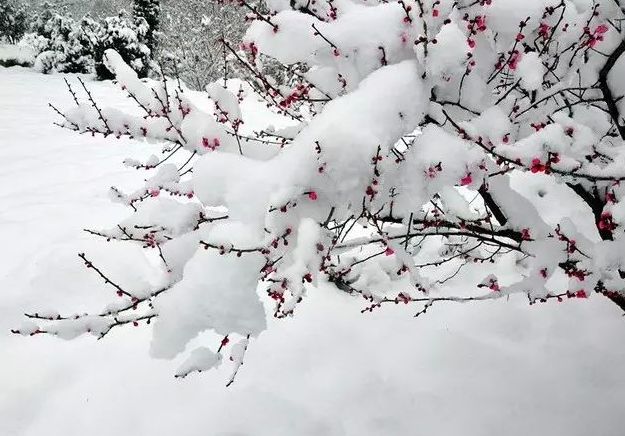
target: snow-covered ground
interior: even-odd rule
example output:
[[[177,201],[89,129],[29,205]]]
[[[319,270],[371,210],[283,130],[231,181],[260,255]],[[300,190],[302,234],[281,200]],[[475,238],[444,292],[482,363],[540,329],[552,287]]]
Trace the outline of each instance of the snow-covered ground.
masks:
[[[523,298],[472,305],[437,306],[417,320],[406,307],[391,307],[363,316],[350,298],[327,289],[318,289],[306,299],[295,318],[276,322],[251,345],[235,385],[226,389],[227,367],[181,381],[172,377],[178,364],[148,358],[150,332],[145,326],[115,331],[100,342],[88,337],[66,342],[47,337],[24,338],[10,335],[9,329],[20,325],[23,311],[52,308],[69,312],[101,307],[108,296],[99,280],[83,268],[76,254],[82,251],[107,262],[109,271],[131,262],[138,268],[122,280],[139,280],[149,267],[139,250],[132,253],[83,234],[82,228],[106,228],[128,213],[123,207],[108,202],[108,186],[132,186],[143,175],[120,165],[123,158],[151,155],[148,146],[77,135],[52,126],[55,116],[46,103],[71,104],[60,76],[43,76],[21,68],[0,69],[0,436],[200,435],[245,436],[510,435],[622,436],[625,430],[625,320],[615,305],[600,297],[529,307]],[[108,102],[117,98],[109,84],[90,84],[97,99]]]

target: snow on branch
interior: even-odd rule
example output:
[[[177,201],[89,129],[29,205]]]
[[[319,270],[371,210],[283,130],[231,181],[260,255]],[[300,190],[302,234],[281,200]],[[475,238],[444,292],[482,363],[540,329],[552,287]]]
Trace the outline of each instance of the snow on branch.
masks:
[[[249,340],[267,328],[263,300],[273,302],[273,317],[293,316],[311,288],[329,285],[352,296],[365,313],[389,304],[412,307],[419,316],[438,303],[476,303],[525,294],[530,304],[603,294],[625,310],[625,147],[622,120],[624,87],[614,76],[625,71],[623,31],[615,22],[624,18],[617,1],[599,0],[587,5],[567,0],[439,1],[360,2],[332,0],[311,6],[300,2],[268,2],[268,9],[244,0],[251,24],[240,46],[222,41],[231,59],[244,74],[245,84],[210,84],[199,105],[197,96],[175,79],[142,80],[111,50],[104,56],[122,91],[138,106],[135,113],[98,105],[83,82],[81,95],[69,87],[77,106],[58,113],[61,125],[78,132],[139,139],[165,149],[165,157],[126,164],[151,173],[144,186],[129,194],[114,188],[112,197],[136,210],[130,219],[109,231],[91,231],[97,236],[139,244],[147,250],[158,248],[166,277],[165,286],[144,297],[120,288],[86,258],[82,260],[131,304],[94,316],[73,319],[84,331],[106,332],[116,325],[154,319],[152,355],[171,359],[184,351],[188,342],[204,331],[242,339],[232,350],[233,380],[240,369]],[[552,209],[516,189],[514,181],[533,181],[543,190],[561,193],[558,202],[578,201],[595,225],[590,234],[565,216],[554,222]],[[223,340],[217,352],[205,347],[195,350],[176,375],[181,377],[219,365],[230,340]],[[264,102],[278,123],[256,132],[247,127],[245,92]],[[29,325],[20,334],[55,333],[55,323],[72,319],[33,315],[31,320],[52,322],[52,328]],[[125,318],[120,315],[143,303],[149,306],[144,314]],[[263,65],[269,60],[277,67],[272,70]]]

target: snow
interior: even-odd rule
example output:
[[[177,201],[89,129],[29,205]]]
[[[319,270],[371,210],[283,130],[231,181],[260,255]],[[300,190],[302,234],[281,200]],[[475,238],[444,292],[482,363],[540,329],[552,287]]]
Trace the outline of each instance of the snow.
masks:
[[[193,351],[187,360],[181,365],[176,373],[176,377],[184,378],[194,371],[200,372],[211,369],[220,361],[221,357],[220,355],[205,347],[199,347]]]
[[[465,35],[460,29],[457,23],[453,22],[442,27],[440,31],[436,36],[437,43],[431,47],[432,58],[428,63],[429,72],[435,75],[439,75],[450,70],[453,71],[460,69],[465,60],[470,49],[466,41],[467,39]]]
[[[540,88],[542,84],[545,69],[539,57],[537,52],[531,52],[522,56],[521,60],[519,61],[517,69],[515,72],[520,81],[523,88],[529,91],[534,91]]]
[[[320,21],[308,15],[290,10],[279,12],[273,19],[280,30],[277,34],[272,28],[259,20],[254,21],[247,31],[244,41],[254,43],[260,51],[285,63],[307,62],[324,66],[331,70],[335,79],[338,72],[346,78],[348,89],[353,89],[362,80],[379,66],[379,59],[382,54],[380,47],[385,48],[385,57],[389,63],[397,63],[415,56],[411,43],[405,43],[398,47],[397,42],[406,28],[402,20],[405,13],[398,3],[384,3],[370,7],[366,7],[350,1],[345,1],[349,5],[337,20],[328,23]],[[316,85],[324,89],[328,84],[328,80]],[[318,30],[330,43],[320,37],[314,37]],[[381,19],[386,25],[379,25]]]
[[[127,327],[98,342],[89,336],[69,342],[42,336],[27,338],[8,334],[10,328],[21,327],[23,311],[50,308],[61,312],[99,309],[111,292],[80,263],[75,253],[86,251],[126,286],[137,287],[153,266],[139,248],[131,252],[82,233],[81,228],[105,228],[127,216],[126,207],[109,202],[107,191],[110,184],[130,188],[140,183],[144,174],[122,166],[124,158],[147,159],[154,151],[149,145],[122,140],[90,138],[53,127],[54,114],[46,107],[48,101],[70,103],[60,76],[42,76],[21,68],[0,69],[0,154],[3,164],[0,173],[0,241],[0,280],[3,286],[0,301],[0,434],[10,436],[62,436],[126,434],[163,436],[182,432],[186,435],[313,436],[462,434],[468,436],[548,434],[621,436],[624,424],[625,384],[621,369],[625,363],[625,326],[617,308],[602,297],[529,307],[524,298],[460,305],[437,306],[416,321],[405,307],[361,315],[351,298],[322,285],[312,290],[294,319],[270,320],[271,328],[251,342],[235,384],[225,388],[232,366],[180,380],[172,377],[178,364],[151,359],[148,354],[150,326]],[[98,100],[118,104],[109,84],[88,83]],[[215,357],[203,350],[183,370],[207,368]],[[202,335],[191,342],[190,349],[220,341],[212,335]],[[229,353],[236,362],[247,342],[243,339]],[[531,197],[556,209],[551,192],[545,198]],[[313,228],[301,234],[300,244],[310,244]],[[522,183],[528,194],[535,192],[532,184]],[[463,282],[450,282],[462,294]],[[136,265],[131,273],[119,264]]]
[[[264,309],[255,292],[258,272],[263,267],[264,258],[258,253],[250,254],[240,257],[233,253],[222,255],[217,251],[198,248],[198,252],[187,263],[182,281],[176,285],[175,292],[166,294],[154,304],[159,314],[154,327],[154,334],[151,345],[151,354],[156,357],[170,359],[184,351],[189,341],[204,331],[211,329],[224,336],[233,333],[257,335],[266,328]],[[241,241],[246,229],[229,223],[218,225],[212,233],[224,232],[229,235],[235,234]]]

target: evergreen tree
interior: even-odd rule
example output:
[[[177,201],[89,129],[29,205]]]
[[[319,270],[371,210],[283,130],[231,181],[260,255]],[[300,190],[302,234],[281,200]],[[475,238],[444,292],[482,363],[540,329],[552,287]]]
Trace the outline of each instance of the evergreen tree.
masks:
[[[93,51],[97,44],[97,36],[100,30],[100,26],[98,22],[93,20],[88,14],[81,19],[80,23],[76,23],[69,34],[67,43],[65,47],[65,55],[63,72],[70,73],[89,73],[94,71],[94,64]]]
[[[99,32],[97,45],[94,50],[95,64],[95,70],[98,77],[103,80],[113,79],[114,77],[104,64],[103,56],[106,50],[112,49],[118,52],[121,56],[137,73],[141,77],[146,77],[149,71],[151,50],[144,43],[149,27],[145,19],[139,17],[133,20],[127,12],[123,10],[116,17],[108,17],[103,20],[100,32]]]
[[[45,1],[40,5],[38,13],[34,16],[30,26],[30,32],[31,32],[37,35],[45,37],[49,39],[51,35],[46,25],[53,17],[58,12],[55,5],[48,1]]]
[[[160,25],[160,15],[161,11],[160,0],[134,0],[133,5],[133,15],[135,22],[140,23],[141,19],[145,20],[148,26],[144,41],[147,47],[154,53],[157,44],[156,37],[156,32],[158,32]]]
[[[0,41],[4,39],[11,43],[15,43],[23,36],[27,29],[27,14],[24,5],[13,0],[0,0]]]

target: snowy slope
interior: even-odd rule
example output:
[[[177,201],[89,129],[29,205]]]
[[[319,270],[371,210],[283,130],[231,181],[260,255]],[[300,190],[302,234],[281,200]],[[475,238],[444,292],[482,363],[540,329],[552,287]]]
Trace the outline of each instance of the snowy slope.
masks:
[[[10,336],[9,329],[20,325],[23,311],[52,308],[71,312],[101,307],[108,295],[100,282],[82,267],[75,253],[86,251],[124,283],[139,284],[151,267],[140,251],[130,252],[86,236],[80,229],[106,227],[127,213],[121,206],[110,204],[106,193],[109,185],[132,186],[143,175],[122,167],[123,158],[151,155],[147,146],[76,135],[53,127],[54,115],[46,106],[49,100],[64,106],[71,103],[63,88],[63,76],[40,76],[25,69],[0,69],[0,436],[209,435],[235,436],[364,435],[584,435],[621,436],[625,427],[625,321],[615,306],[600,297],[528,307],[523,298],[477,305],[438,306],[416,321],[405,307],[389,307],[365,317],[348,298],[325,288],[311,294],[294,319],[276,322],[252,344],[235,385],[225,389],[228,367],[182,381],[173,379],[176,363],[148,358],[150,334],[145,327],[115,331],[100,343],[88,337],[68,343],[46,337],[26,338]],[[97,98],[110,103],[116,98],[109,84],[91,84]],[[138,266],[130,274],[119,267],[129,261]]]

